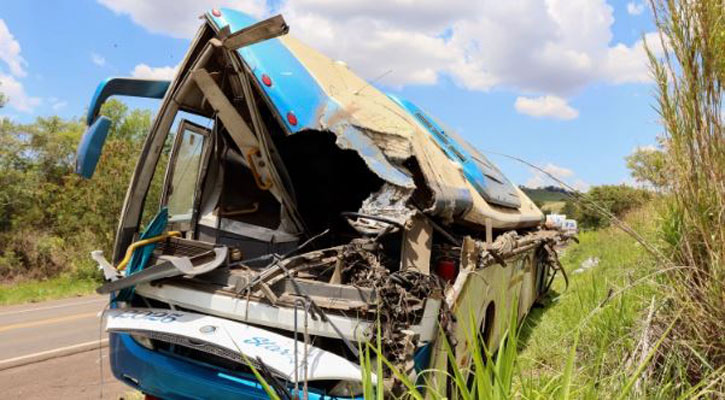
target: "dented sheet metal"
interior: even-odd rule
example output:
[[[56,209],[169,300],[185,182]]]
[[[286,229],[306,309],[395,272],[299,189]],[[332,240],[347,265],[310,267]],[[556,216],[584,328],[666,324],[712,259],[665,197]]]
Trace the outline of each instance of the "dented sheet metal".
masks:
[[[430,206],[424,211],[450,221],[457,220],[482,225],[489,219],[495,228],[511,228],[533,226],[540,222],[543,215],[524,194],[512,185],[493,164],[478,153],[472,153],[469,146],[439,129],[432,133],[416,116],[415,110],[389,97],[353,73],[346,64],[332,60],[287,35],[242,48],[237,52],[245,61],[281,121],[290,134],[306,130],[330,131],[336,134],[338,147],[356,151],[365,162],[369,169],[386,182],[405,188],[414,188],[413,179],[402,165],[412,158],[416,160],[432,197]],[[230,9],[222,9],[221,16],[212,16],[211,20],[220,29],[228,25],[231,31],[237,31],[255,22],[254,18]],[[436,136],[435,132],[445,135],[445,144]]]
[[[412,189],[404,188],[386,183],[376,192],[371,194],[363,203],[359,210],[360,214],[382,217],[397,222],[399,226],[404,226],[417,211],[408,207],[408,202],[413,191]],[[359,219],[355,222],[358,228],[370,232],[380,232],[389,227],[390,224],[369,219]]]
[[[405,100],[391,95],[390,97],[399,105],[416,117],[418,121],[430,134],[449,159],[460,165],[466,178],[476,189],[479,194],[491,203],[518,209],[521,203],[511,183],[483,156],[461,139],[456,137],[450,129],[444,129],[438,122],[409,100]]]
[[[369,169],[382,179],[394,185],[404,188],[409,188],[411,189],[415,187],[412,178],[390,163],[376,144],[359,129],[353,126],[345,124],[343,127],[335,126],[331,130],[337,134],[337,145],[341,148],[355,150],[362,157]]]

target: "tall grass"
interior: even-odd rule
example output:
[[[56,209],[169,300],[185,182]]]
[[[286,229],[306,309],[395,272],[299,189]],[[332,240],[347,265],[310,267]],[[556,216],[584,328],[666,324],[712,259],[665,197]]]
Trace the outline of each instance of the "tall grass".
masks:
[[[641,360],[628,369],[612,369],[610,378],[617,378],[617,389],[610,392],[600,391],[598,379],[579,380],[581,365],[580,330],[573,331],[573,344],[561,348],[567,353],[560,365],[555,365],[555,372],[543,379],[528,379],[527,372],[522,368],[520,346],[522,339],[515,308],[508,311],[508,327],[499,344],[493,349],[487,348],[479,329],[469,329],[465,339],[471,354],[470,366],[462,367],[457,364],[455,354],[451,346],[444,342],[449,364],[448,371],[429,370],[422,372],[417,381],[426,384],[416,384],[382,357],[380,347],[368,345],[361,364],[365,399],[383,399],[382,384],[374,388],[371,379],[371,372],[376,370],[377,376],[382,376],[381,361],[402,384],[405,390],[394,397],[405,399],[428,399],[441,400],[449,398],[467,400],[553,399],[567,400],[584,398],[588,399],[611,398],[624,399],[642,397],[641,392],[634,392],[640,381],[640,377],[649,366],[658,349],[674,324],[670,325]],[[448,378],[448,389],[444,391],[428,384],[435,376],[442,374]],[[659,394],[658,398],[668,398],[669,391],[644,388],[644,392]],[[600,356],[595,362],[597,368],[603,368],[603,360]]]
[[[664,145],[667,168],[668,203],[664,209],[661,231],[675,265],[684,267],[673,269],[668,275],[672,301],[669,313],[661,314],[669,318],[663,326],[680,316],[680,320],[675,323],[673,333],[665,343],[668,356],[676,355],[681,361],[672,365],[662,364],[671,374],[695,382],[720,377],[725,361],[725,135],[723,129],[723,84],[725,80],[725,2],[721,0],[650,0],[660,34],[659,43],[648,43],[651,67],[657,86],[657,107],[664,130]],[[715,389],[725,392],[725,385],[720,380]],[[664,52],[660,54],[651,50],[663,46]]]
[[[466,348],[471,351],[470,366],[464,367],[459,366],[453,348],[444,337],[440,340],[444,341],[443,345],[449,365],[446,371],[431,369],[422,371],[414,382],[391,363],[383,357],[379,341],[376,346],[367,344],[361,360],[361,366],[365,399],[382,399],[384,395],[384,386],[380,383],[376,388],[371,379],[372,371],[379,377],[383,376],[383,364],[387,368],[389,374],[400,382],[403,390],[396,393],[398,399],[431,399],[440,400],[450,398],[468,400],[481,399],[500,400],[511,399],[520,394],[514,383],[517,372],[517,351],[519,336],[516,311],[518,307],[512,307],[508,312],[508,328],[494,351],[486,347],[485,339],[479,329],[466,329]],[[447,380],[447,384],[437,389],[431,382],[438,381],[442,376]],[[467,327],[473,327],[474,323],[467,323]],[[474,321],[472,314],[468,320]],[[519,304],[516,300],[511,304]]]

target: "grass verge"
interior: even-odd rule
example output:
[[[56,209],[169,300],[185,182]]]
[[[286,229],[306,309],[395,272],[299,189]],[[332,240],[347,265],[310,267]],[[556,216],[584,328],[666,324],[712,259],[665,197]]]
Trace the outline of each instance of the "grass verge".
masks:
[[[80,279],[71,275],[64,275],[50,279],[26,281],[12,284],[6,284],[0,285],[0,305],[7,305],[27,303],[91,294],[98,285],[97,281],[90,279]]]
[[[649,309],[659,298],[659,286],[663,277],[656,273],[656,261],[630,236],[614,227],[594,231],[584,232],[579,236],[580,244],[569,246],[562,258],[562,263],[570,278],[570,286],[565,290],[563,280],[556,281],[547,305],[533,309],[523,326],[519,340],[519,383],[528,398],[543,398],[560,397],[564,386],[577,398],[616,398],[624,387],[630,387],[633,397],[665,396],[658,384],[637,378],[634,386],[632,380],[654,343],[643,344],[651,335],[646,334]],[[625,221],[650,242],[655,242],[657,225],[656,211],[652,204],[628,214]],[[595,266],[581,268],[587,264]]]

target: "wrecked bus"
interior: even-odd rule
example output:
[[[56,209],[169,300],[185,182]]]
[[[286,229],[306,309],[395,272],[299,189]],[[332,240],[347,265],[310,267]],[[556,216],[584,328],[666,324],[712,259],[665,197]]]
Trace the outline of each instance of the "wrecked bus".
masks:
[[[107,281],[97,291],[111,295],[111,308],[105,312],[113,374],[121,381],[155,398],[267,398],[255,371],[283,398],[297,395],[313,399],[361,397],[360,350],[365,343],[380,343],[383,356],[414,381],[426,370],[447,371],[449,362],[444,343],[452,343],[455,362],[464,369],[471,361],[465,334],[471,322],[488,348],[496,348],[508,323],[507,310],[513,309],[520,321],[550,284],[558,265],[553,247],[561,238],[559,232],[544,229],[542,212],[481,153],[413,102],[383,93],[356,76],[344,63],[332,60],[291,37],[281,15],[260,22],[232,9],[214,9],[203,15],[203,22],[172,82],[114,78],[99,84],[88,111],[88,128],[79,146],[76,171],[91,178],[111,122],[98,111],[109,96],[122,95],[161,99],[161,104],[143,147],[126,194],[112,254],[108,260],[100,251],[92,252]],[[167,153],[162,193],[154,219],[140,227],[146,200],[157,166]],[[369,378],[392,394],[400,388],[394,374]],[[446,391],[445,373],[431,380],[434,390]]]

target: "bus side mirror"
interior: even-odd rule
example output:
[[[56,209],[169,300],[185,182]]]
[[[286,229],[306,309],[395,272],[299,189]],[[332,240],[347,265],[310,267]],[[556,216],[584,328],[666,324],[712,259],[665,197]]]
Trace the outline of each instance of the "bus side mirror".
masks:
[[[100,116],[88,127],[79,144],[77,151],[76,165],[75,172],[85,178],[90,179],[93,175],[100,157],[111,124],[111,120],[105,116]]]
[[[109,97],[119,95],[159,99],[163,98],[171,83],[170,81],[153,80],[130,78],[109,78],[99,84],[89,106],[86,119],[89,126],[82,138],[77,151],[76,165],[75,172],[85,178],[91,178],[97,166],[111,123],[109,118],[99,115],[102,106]]]

